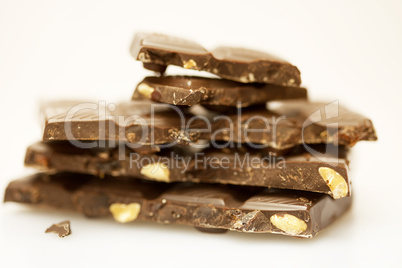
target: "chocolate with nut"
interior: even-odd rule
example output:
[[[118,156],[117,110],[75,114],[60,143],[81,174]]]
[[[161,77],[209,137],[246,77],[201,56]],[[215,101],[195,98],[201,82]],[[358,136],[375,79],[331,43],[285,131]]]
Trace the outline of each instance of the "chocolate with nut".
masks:
[[[126,151],[123,158],[117,149],[81,149],[73,146],[67,142],[47,143],[40,142],[29,146],[25,160],[25,165],[49,172],[72,172],[95,175],[102,178],[106,175],[119,176],[126,176],[162,182],[179,182],[212,183],[257,186],[286,189],[301,190],[328,194],[337,199],[350,196],[351,191],[347,165],[344,148],[331,147],[333,154],[327,154],[323,162],[304,150],[300,149],[284,157],[274,157],[270,155],[264,155],[258,151],[252,151],[244,147],[233,149],[226,148],[222,149],[210,149],[205,152],[191,155],[178,151],[162,152],[158,154],[149,154],[145,155]],[[334,153],[338,153],[333,149],[340,149],[339,156]]]
[[[351,197],[335,200],[327,195],[297,191],[279,191],[255,187],[251,188],[222,185],[190,184],[185,183],[173,184],[164,184],[118,178],[106,178],[102,180],[89,176],[74,174],[57,174],[53,175],[37,174],[10,183],[6,190],[5,197],[5,202],[16,202],[32,204],[42,204],[58,208],[75,210],[90,217],[113,216],[116,221],[124,223],[140,220],[151,221],[166,224],[183,224],[197,227],[227,229],[241,232],[264,233],[273,233],[291,236],[309,238],[314,236],[322,229],[330,224],[347,210],[351,203]]]
[[[137,33],[135,36],[130,49],[131,54],[135,59],[144,62],[144,67],[158,72],[163,73],[168,65],[174,65],[189,69],[209,72],[226,79],[246,83],[267,83],[284,86],[299,86],[301,83],[300,72],[297,67],[275,56],[259,51],[244,48],[226,47],[219,47],[211,51],[208,51],[197,43],[188,40],[160,34]]]
[[[216,79],[191,76],[162,76],[160,77],[147,77],[137,85],[136,89],[133,96],[133,100],[146,99],[150,99],[153,101],[177,105],[184,105],[191,106],[197,104],[230,106],[235,107],[245,107],[258,104],[265,104],[267,101],[289,99],[307,99],[307,90],[304,88],[279,86],[271,84],[245,84],[222,79]]]
[[[41,108],[41,113],[45,123],[43,141],[64,140],[93,141],[124,141],[131,144],[136,148],[141,147],[133,145],[151,145],[169,143],[174,143],[184,144],[198,140],[200,134],[195,131],[190,133],[185,131],[186,120],[194,115],[185,112],[173,106],[153,103],[149,101],[123,102],[116,105],[112,103],[108,105],[102,103],[79,101],[46,102]],[[89,143],[88,146],[95,147],[95,143]],[[197,122],[193,122],[194,128],[197,129]]]
[[[377,140],[374,128],[370,120],[341,106],[337,105],[304,101],[284,101],[271,104],[267,107],[248,107],[224,114],[219,114],[203,109],[198,106],[192,106],[189,111],[165,104],[157,104],[144,102],[120,103],[114,111],[108,111],[106,115],[100,116],[98,111],[78,106],[75,111],[76,104],[51,103],[44,107],[45,127],[43,140],[47,141],[76,139],[82,141],[120,140],[134,144],[142,144],[149,145],[171,143],[191,143],[201,139],[215,141],[223,141],[229,144],[238,143],[254,144],[256,147],[270,151],[283,151],[304,143],[309,144],[327,143],[338,145],[352,146],[360,140]]]

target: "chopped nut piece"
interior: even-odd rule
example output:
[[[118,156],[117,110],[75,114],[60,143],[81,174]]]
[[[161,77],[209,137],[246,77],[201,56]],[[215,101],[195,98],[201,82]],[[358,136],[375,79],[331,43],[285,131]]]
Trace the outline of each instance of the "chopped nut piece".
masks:
[[[333,199],[338,199],[347,196],[348,192],[348,186],[345,179],[338,173],[334,170],[330,168],[326,167],[320,167],[319,169],[319,173],[326,183],[330,189],[333,195]]]
[[[192,59],[190,59],[190,60],[184,63],[183,67],[186,69],[195,69],[193,68],[197,66],[196,62]]]
[[[148,85],[144,83],[140,83],[142,84],[139,84],[137,88],[140,94],[149,99],[151,99],[151,96],[154,91],[154,88],[153,88]]]
[[[307,228],[307,224],[302,220],[292,215],[286,213],[282,214],[283,213],[277,213],[270,217],[270,220],[273,225],[288,234],[293,235],[298,235],[304,232]]]
[[[107,152],[99,152],[98,154],[99,158],[106,159],[110,158],[109,157],[109,153]]]
[[[138,203],[123,204],[121,203],[115,203],[111,205],[109,209],[113,216],[116,221],[121,223],[125,223],[134,221],[138,216],[140,212],[142,206]]]
[[[149,178],[159,181],[169,182],[170,172],[168,168],[165,164],[161,163],[152,163],[142,167],[140,173],[143,175]]]
[[[288,85],[294,85],[295,83],[295,79],[292,78],[288,80]]]
[[[149,55],[144,53],[145,52],[141,52],[138,56],[138,60],[139,60],[145,63],[150,62],[150,60]]]
[[[127,133],[126,137],[127,139],[130,143],[134,143],[136,136],[136,134],[134,133]]]
[[[325,143],[333,143],[334,141],[334,137],[329,134],[327,130],[325,130],[320,133],[320,137],[323,139],[326,139]]]

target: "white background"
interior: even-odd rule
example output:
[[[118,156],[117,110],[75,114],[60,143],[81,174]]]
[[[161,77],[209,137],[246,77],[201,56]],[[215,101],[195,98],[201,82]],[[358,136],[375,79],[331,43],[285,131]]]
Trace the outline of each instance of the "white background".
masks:
[[[260,235],[233,233],[214,235],[200,233],[189,227],[160,225],[137,222],[125,225],[119,224],[110,219],[88,219],[70,212],[36,209],[15,204],[0,204],[0,265],[58,267],[96,264],[100,266],[127,267],[151,266],[156,267],[222,266],[295,267],[329,265],[335,267],[374,265],[391,266],[399,263],[402,220],[401,209],[402,170],[400,136],[402,132],[401,123],[402,5],[400,1],[245,1],[236,4],[231,1],[111,1],[24,1],[0,0],[0,161],[1,169],[0,192],[4,190],[9,181],[33,170],[24,170],[23,161],[26,146],[42,138],[37,115],[37,108],[39,100],[59,98],[81,98],[112,101],[129,99],[137,82],[150,73],[130,57],[128,50],[133,34],[137,31],[154,31],[194,39],[209,48],[222,44],[244,46],[273,52],[298,66],[302,73],[303,85],[309,88],[311,100],[333,100],[340,99],[340,103],[371,118],[377,129],[379,141],[375,143],[361,142],[353,149],[352,170],[355,201],[351,211],[312,240],[295,239],[276,235]],[[62,240],[55,235],[42,233],[49,225],[65,219],[71,219],[73,234]],[[171,67],[171,73],[179,70]]]

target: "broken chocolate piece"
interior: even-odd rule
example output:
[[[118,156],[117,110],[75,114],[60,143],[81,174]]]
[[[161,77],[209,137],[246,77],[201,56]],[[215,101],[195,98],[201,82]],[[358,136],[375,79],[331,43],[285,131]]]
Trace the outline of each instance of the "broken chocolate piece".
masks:
[[[51,176],[44,174],[37,174],[10,183],[6,190],[5,201],[9,201],[34,204],[41,204],[60,208],[73,209],[91,217],[112,216],[111,206],[135,204],[136,210],[135,220],[144,220],[167,224],[172,223],[189,225],[205,228],[219,228],[243,232],[266,233],[274,233],[298,237],[311,238],[341,215],[350,207],[351,197],[335,200],[327,195],[298,191],[273,190],[255,187],[220,185],[192,184],[183,183],[179,184],[165,184],[106,177],[102,181],[94,177],[76,174],[56,174]],[[112,215],[116,218],[123,215]]]
[[[255,148],[260,148],[267,147],[278,150],[282,150],[294,147],[301,144],[324,144],[342,145],[352,147],[360,140],[375,141],[377,138],[372,122],[367,118],[349,110],[339,105],[338,101],[330,103],[311,102],[300,100],[290,100],[288,101],[268,102],[267,108],[257,107],[252,107],[246,108],[233,112],[227,113],[227,117],[214,120],[212,131],[213,135],[208,137],[213,141],[226,141],[230,145],[232,141],[239,143],[247,143]],[[209,133],[202,133],[200,138],[207,138],[203,136]]]
[[[111,103],[107,105],[103,102],[65,101],[46,103],[41,109],[41,113],[45,123],[43,139],[45,141],[59,140],[82,141],[124,141],[130,144],[132,148],[137,148],[143,145],[151,145],[169,143],[175,143],[184,144],[198,140],[199,134],[195,131],[191,133],[183,131],[187,118],[193,116],[182,111],[174,106],[163,104],[158,104],[147,101],[130,102],[115,104]],[[99,146],[92,143],[79,143],[79,146],[86,148]],[[197,129],[197,124],[193,123]]]
[[[230,106],[237,107],[245,107],[258,104],[264,104],[269,101],[275,100],[292,99],[307,99],[307,91],[305,88],[291,87],[286,87],[269,84],[245,84],[222,79],[217,79],[187,76],[162,76],[160,77],[147,77],[137,85],[136,89],[133,96],[133,100],[145,99],[149,99],[153,101],[177,105],[184,105],[191,106],[197,104]]]
[[[126,151],[123,159],[115,148],[108,151],[96,149],[79,149],[66,142],[50,143],[41,142],[29,146],[25,160],[25,165],[37,168],[41,170],[55,172],[74,172],[104,177],[104,175],[121,176],[127,176],[162,182],[195,182],[258,186],[264,187],[310,191],[328,194],[337,199],[349,196],[351,191],[345,150],[344,148],[331,147],[323,161],[317,159],[311,154],[301,149],[284,157],[276,157],[243,147],[235,149],[210,149],[202,153],[190,154],[179,150],[173,151],[163,151],[158,154],[143,155]],[[332,175],[336,175],[338,179],[334,180]]]
[[[330,103],[311,102],[299,101],[270,102],[268,105],[269,110],[287,118],[288,119],[298,121],[303,130],[303,137],[304,143],[328,143],[338,145],[344,145],[352,147],[359,141],[367,140],[368,141],[373,141],[377,140],[376,133],[371,120],[359,114],[349,110],[339,104],[339,101],[334,101]]]
[[[54,224],[45,231],[45,233],[56,233],[60,236],[58,237],[63,237],[67,236],[71,234],[70,221],[66,220],[67,221],[63,221],[57,224]]]
[[[114,111],[109,111],[102,115],[96,109],[99,105],[95,103],[73,104],[61,104],[57,102],[46,105],[44,111],[45,122],[44,141],[59,140],[73,140],[76,146],[86,148],[99,146],[91,143],[87,144],[79,143],[77,146],[77,141],[93,141],[114,140],[129,143],[130,147],[159,144],[161,148],[165,143],[176,144],[185,144],[192,143],[200,139],[211,140],[215,147],[217,141],[225,141],[227,146],[235,147],[234,143],[246,143],[255,148],[264,149],[268,151],[284,151],[301,144],[317,144],[324,143],[338,145],[352,146],[361,140],[377,140],[374,128],[370,120],[346,109],[334,102],[329,104],[304,101],[283,101],[268,104],[268,109],[264,107],[253,107],[243,108],[223,115],[211,112],[197,105],[183,111],[172,105],[147,102],[122,103],[116,106]]]
[[[135,36],[130,49],[131,54],[135,59],[144,62],[144,67],[155,71],[164,72],[163,66],[174,65],[193,70],[206,71],[227,79],[244,83],[268,83],[283,86],[298,86],[301,84],[300,71],[294,66],[287,62],[272,55],[259,51],[249,49],[229,47],[220,47],[215,49],[210,52],[198,44],[194,42],[179,38],[158,34],[137,33]]]

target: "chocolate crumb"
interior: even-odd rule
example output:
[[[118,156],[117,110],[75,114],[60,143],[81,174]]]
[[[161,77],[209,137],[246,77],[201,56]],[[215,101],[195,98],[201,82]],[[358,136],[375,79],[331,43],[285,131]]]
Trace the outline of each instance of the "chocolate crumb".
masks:
[[[60,236],[58,237],[63,237],[67,236],[71,234],[70,221],[66,220],[67,221],[63,221],[57,224],[54,224],[45,231],[45,233],[56,233]]]

